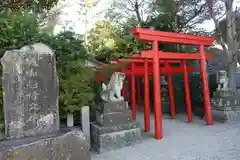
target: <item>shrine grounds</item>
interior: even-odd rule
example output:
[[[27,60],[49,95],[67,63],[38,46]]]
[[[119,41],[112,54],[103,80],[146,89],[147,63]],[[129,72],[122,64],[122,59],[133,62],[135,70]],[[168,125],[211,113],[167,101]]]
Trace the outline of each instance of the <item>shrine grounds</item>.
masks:
[[[153,138],[154,134],[154,118],[151,114],[151,134],[143,134],[143,139],[142,143],[120,149],[102,153],[103,154],[98,154],[92,153],[92,160],[240,160],[240,122],[234,123],[223,123],[225,124],[215,122],[213,126],[209,126],[205,125],[205,121],[197,117],[193,117],[193,123],[191,124],[187,123],[187,116],[183,114],[179,114],[174,121],[168,117],[169,116],[164,115],[163,120],[163,140],[156,140]],[[137,117],[137,121],[141,122],[143,129],[144,122],[144,118],[142,113],[138,113]]]

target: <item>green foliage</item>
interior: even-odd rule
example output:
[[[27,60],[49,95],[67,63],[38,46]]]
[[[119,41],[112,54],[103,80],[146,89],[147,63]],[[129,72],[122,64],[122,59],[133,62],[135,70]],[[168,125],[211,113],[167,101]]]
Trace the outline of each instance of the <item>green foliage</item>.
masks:
[[[203,106],[203,101],[202,90],[201,79],[200,74],[192,74],[190,75],[189,76],[189,81],[191,92],[191,99],[193,106],[193,107],[198,106]],[[210,93],[210,97],[212,97],[213,96],[213,92],[216,91],[217,86],[216,79],[216,74],[209,74],[208,77],[208,84]]]
[[[61,79],[60,82],[60,110],[66,113],[73,113],[80,110],[82,106],[87,105],[89,105],[94,100],[93,81],[93,73],[92,69],[88,68],[87,68],[83,65],[84,63],[77,61],[72,61],[68,66],[65,72],[65,78]]]
[[[129,23],[123,26],[125,28],[118,28],[118,26],[113,26],[110,22],[106,21],[99,21],[96,23],[94,28],[89,32],[88,41],[88,51],[90,54],[95,56],[95,58],[101,61],[105,62],[109,62],[118,58],[120,58],[127,57],[131,55],[138,54],[143,47],[142,46],[143,43],[136,40],[134,36],[131,33],[132,26],[136,25],[135,24],[134,20],[129,20]]]
[[[44,10],[48,10],[52,8],[55,4],[56,5],[59,0],[16,0],[4,0],[0,2],[0,11],[4,9],[5,8],[10,8],[14,10],[19,10],[23,9],[29,11],[33,11],[35,13],[43,12]]]
[[[94,93],[92,90],[92,82],[93,74],[91,69],[84,67],[84,61],[87,57],[86,51],[82,44],[82,40],[79,40],[77,35],[72,32],[68,31],[62,32],[55,36],[50,36],[44,33],[40,33],[38,28],[37,19],[34,15],[28,12],[14,11],[9,12],[0,12],[0,35],[1,57],[6,50],[18,49],[25,45],[33,44],[37,42],[41,42],[48,45],[52,48],[55,53],[57,64],[57,69],[60,81],[60,93],[61,91],[60,100],[60,108],[63,114],[67,112],[73,112],[80,109],[78,108],[84,105],[88,105],[94,97]],[[2,109],[2,94],[0,94],[0,98],[1,102],[0,107],[0,112]],[[1,111],[0,113],[0,120],[4,118]],[[0,70],[2,70],[1,66]],[[0,93],[2,93],[1,89]]]
[[[116,28],[108,22],[104,21],[98,21],[95,25],[95,26],[90,32],[88,38],[88,47],[87,47],[90,54],[94,55],[98,59],[104,59],[102,60],[108,62],[110,61],[117,57],[119,57],[125,53],[120,49],[122,49],[124,44],[123,41],[117,32],[117,28]]]
[[[29,12],[23,12],[19,11],[15,12],[9,11],[7,12],[0,12],[0,37],[1,55],[6,50],[12,49],[19,48],[24,45],[31,43],[37,38],[38,34],[37,22],[36,17],[32,14],[27,13]]]

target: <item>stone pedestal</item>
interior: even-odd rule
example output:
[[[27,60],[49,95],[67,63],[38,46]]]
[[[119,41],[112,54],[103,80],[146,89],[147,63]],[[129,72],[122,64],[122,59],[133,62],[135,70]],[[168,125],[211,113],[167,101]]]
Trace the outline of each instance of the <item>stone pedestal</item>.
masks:
[[[86,140],[81,131],[76,129],[70,130],[61,130],[56,133],[54,133],[42,136],[38,136],[22,138],[15,140],[16,139],[3,141],[2,140],[0,148],[0,159],[3,160],[32,160],[30,159],[39,160],[78,160],[79,158],[82,160],[90,160],[89,146],[86,142]]]
[[[162,112],[168,114],[170,114],[170,106],[169,95],[168,86],[166,85],[161,85],[161,96],[162,108]]]
[[[238,93],[231,92],[230,90],[228,91],[216,91],[214,94],[213,98],[211,99],[212,103],[213,119],[215,121],[221,122],[225,122],[240,121],[240,95],[236,94]]]
[[[117,102],[102,102],[96,110],[96,122],[92,123],[91,126],[91,132],[92,148],[98,152],[98,153],[102,153],[102,152],[119,148],[132,145],[141,141],[141,132],[140,125],[137,121],[132,121],[131,115],[131,111],[127,108],[126,107],[126,102],[124,101],[121,101]]]

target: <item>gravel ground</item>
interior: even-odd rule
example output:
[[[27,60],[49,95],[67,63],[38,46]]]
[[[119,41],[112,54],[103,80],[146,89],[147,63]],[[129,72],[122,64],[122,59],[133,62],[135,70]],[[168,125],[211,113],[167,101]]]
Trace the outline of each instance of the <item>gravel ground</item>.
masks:
[[[206,126],[203,120],[196,117],[193,118],[193,123],[191,124],[187,123],[186,120],[187,119],[186,115],[178,115],[176,119],[172,120],[165,115],[163,121],[163,140],[155,140],[153,137],[153,132],[150,134],[143,134],[143,140],[141,144],[136,144],[132,146],[116,150],[107,152],[100,154],[92,154],[92,160],[240,160],[240,123],[224,124],[216,123],[212,126]],[[137,120],[143,124],[143,114],[139,112]],[[151,129],[154,130],[154,123],[152,115],[152,120]]]

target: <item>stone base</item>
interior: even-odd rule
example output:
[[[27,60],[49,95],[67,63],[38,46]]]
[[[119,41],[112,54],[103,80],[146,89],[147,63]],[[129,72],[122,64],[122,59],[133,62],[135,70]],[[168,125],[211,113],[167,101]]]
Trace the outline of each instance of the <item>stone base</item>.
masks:
[[[79,158],[82,160],[91,160],[90,156],[89,145],[87,143],[83,134],[80,130],[75,129],[69,130],[71,129],[65,129],[53,135],[44,136],[38,137],[33,137],[17,139],[2,141],[0,148],[0,160],[57,160],[79,160]]]
[[[204,119],[205,114],[204,109],[203,107],[195,107],[193,111],[194,114],[198,117],[202,119]]]
[[[170,103],[168,102],[162,102],[162,113],[166,114],[170,114]]]
[[[212,113],[214,122],[215,121],[223,123],[230,122],[236,122],[236,121],[240,122],[240,110],[214,110],[213,108]]]
[[[140,143],[142,139],[141,134],[142,136],[142,132],[140,128],[140,124],[139,123],[134,121],[127,124],[117,125],[109,127],[104,127],[100,126],[95,123],[91,123],[91,130],[92,136],[91,134],[92,142],[92,147],[97,153],[101,153],[107,151],[125,147],[133,145],[137,143]]]
[[[237,93],[235,93],[229,90],[230,91],[218,91],[214,92],[214,95],[212,99],[211,100],[212,104],[212,108],[213,120],[219,122],[225,122],[240,121],[240,101],[239,94]]]
[[[128,109],[125,101],[118,101],[114,102],[103,102],[97,107],[96,112],[96,123],[101,126],[106,126],[104,127],[116,125],[126,124],[132,121],[132,114],[130,110]]]

